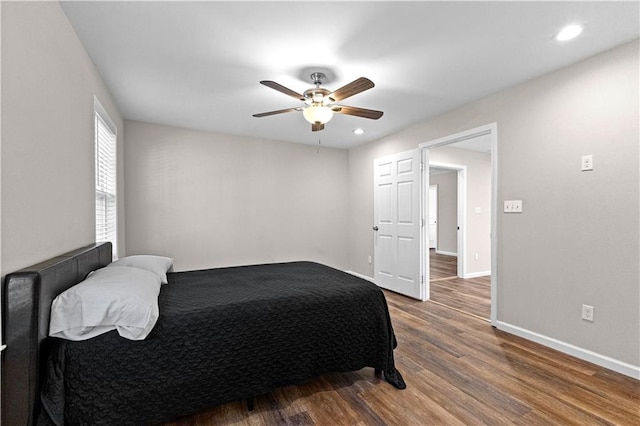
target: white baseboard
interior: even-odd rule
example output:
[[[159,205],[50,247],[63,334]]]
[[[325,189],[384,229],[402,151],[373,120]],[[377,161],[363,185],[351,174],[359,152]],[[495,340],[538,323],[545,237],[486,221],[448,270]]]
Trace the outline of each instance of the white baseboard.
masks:
[[[478,277],[489,276],[491,275],[491,271],[481,271],[479,272],[469,273],[465,274],[464,279],[476,278]]]
[[[458,255],[457,253],[453,252],[444,251],[436,249],[436,253],[439,254],[444,255],[457,257]]]
[[[496,321],[495,326],[501,330],[535,342],[575,357],[630,377],[640,380],[640,367],[617,360],[607,356],[554,339],[501,321]]]
[[[345,271],[345,272],[358,277],[366,280],[371,282],[375,284],[374,278],[368,276],[352,271]]]

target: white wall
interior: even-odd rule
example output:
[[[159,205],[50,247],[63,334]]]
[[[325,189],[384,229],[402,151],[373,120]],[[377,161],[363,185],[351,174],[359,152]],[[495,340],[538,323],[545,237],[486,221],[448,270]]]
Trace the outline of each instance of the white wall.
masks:
[[[640,371],[640,259],[639,90],[638,45],[636,41],[462,107],[370,144],[351,149],[349,153],[350,194],[352,199],[349,221],[350,231],[350,270],[372,277],[374,271],[365,258],[374,251],[370,229],[373,219],[373,195],[372,166],[374,158],[414,148],[421,143],[495,122],[498,129],[498,204],[507,199],[523,199],[524,213],[516,215],[497,214],[498,271],[498,322],[526,332],[580,351],[582,356],[593,352],[603,360],[610,358],[623,369]],[[580,172],[580,157],[585,154],[593,154],[595,171]],[[592,324],[581,319],[581,304],[595,306],[595,320]]]
[[[2,2],[2,98],[1,195],[2,275],[95,241],[93,129],[94,94],[98,97],[121,131],[122,119],[99,75],[57,2]],[[122,164],[122,131],[118,139],[120,151],[119,159]],[[124,228],[123,223],[119,232],[123,240]],[[120,214],[125,206],[120,201]]]
[[[127,254],[154,253],[175,257],[176,270],[296,260],[313,260],[341,269],[347,268],[347,151],[296,144],[232,136],[138,122],[127,121],[125,125]]]

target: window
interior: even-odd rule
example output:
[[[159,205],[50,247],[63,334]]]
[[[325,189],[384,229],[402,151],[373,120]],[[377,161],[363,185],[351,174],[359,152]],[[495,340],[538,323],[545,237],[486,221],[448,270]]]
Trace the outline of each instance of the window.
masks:
[[[103,242],[110,241],[113,245],[113,258],[117,260],[117,211],[116,184],[117,180],[116,155],[116,128],[100,103],[95,99],[95,196],[96,242]]]

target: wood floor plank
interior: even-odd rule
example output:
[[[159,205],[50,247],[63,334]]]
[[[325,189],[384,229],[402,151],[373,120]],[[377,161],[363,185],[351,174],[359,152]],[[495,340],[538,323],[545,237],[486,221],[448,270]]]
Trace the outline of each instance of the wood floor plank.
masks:
[[[639,415],[637,404],[613,404],[611,400],[606,396],[579,386],[572,386],[569,390],[560,394],[559,398],[583,410],[610,422],[614,424],[620,424],[631,415]]]
[[[494,385],[518,399],[527,403],[538,414],[532,415],[540,421],[548,423],[565,424],[574,422],[582,424],[592,424],[598,419],[587,412],[564,401],[558,397],[570,387],[561,382],[551,388],[543,375],[531,375],[523,376],[511,368],[497,367],[494,363],[490,363],[472,356],[467,359],[477,377]],[[544,416],[540,415],[539,409],[545,410]]]
[[[482,424],[547,425],[640,425],[640,382],[527,340],[492,328],[487,322],[429,302],[421,302],[385,291],[394,328],[399,345],[395,352],[396,365],[405,377],[407,390],[395,389],[369,368],[354,372],[327,374],[301,385],[281,388],[255,398],[255,410],[248,413],[245,402],[232,402],[168,423],[173,426],[200,425],[474,425]]]

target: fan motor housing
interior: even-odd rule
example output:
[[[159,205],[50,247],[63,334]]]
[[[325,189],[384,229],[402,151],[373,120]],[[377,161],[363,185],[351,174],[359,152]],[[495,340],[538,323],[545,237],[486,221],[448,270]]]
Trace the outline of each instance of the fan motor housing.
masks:
[[[329,96],[331,92],[325,88],[319,87],[309,89],[304,92],[303,95],[306,100],[305,102],[309,104],[317,104],[328,105],[335,102],[335,100]]]

